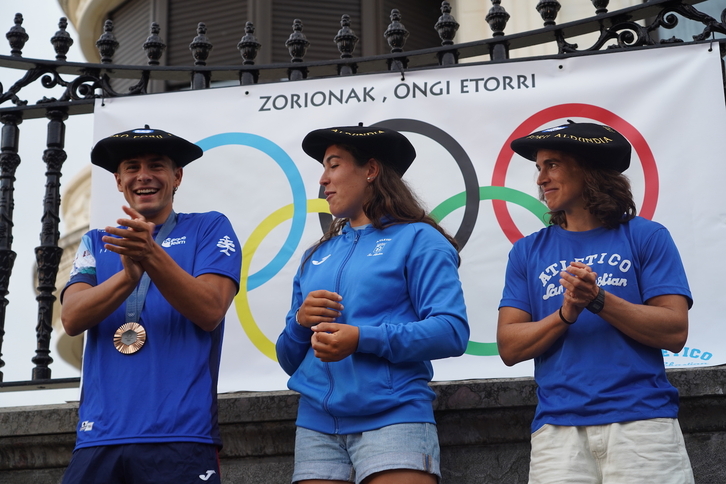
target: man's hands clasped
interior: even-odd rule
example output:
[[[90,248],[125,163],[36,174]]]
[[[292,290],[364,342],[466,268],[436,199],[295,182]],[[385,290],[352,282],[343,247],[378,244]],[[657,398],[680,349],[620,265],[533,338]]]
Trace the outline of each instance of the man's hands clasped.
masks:
[[[155,224],[147,221],[141,214],[129,207],[123,206],[123,210],[130,218],[122,218],[117,220],[118,224],[127,228],[111,227],[106,227],[105,231],[110,234],[102,238],[105,248],[120,255],[126,273],[131,280],[139,281],[144,272],[143,261],[151,256],[156,246],[153,236]]]

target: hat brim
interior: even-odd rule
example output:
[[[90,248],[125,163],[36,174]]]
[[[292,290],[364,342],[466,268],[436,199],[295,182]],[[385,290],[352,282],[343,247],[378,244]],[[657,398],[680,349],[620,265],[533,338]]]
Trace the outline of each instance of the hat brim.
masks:
[[[117,171],[119,164],[123,161],[144,154],[156,154],[168,156],[178,167],[183,167],[202,156],[204,151],[198,146],[182,138],[171,135],[170,137],[133,139],[121,137],[111,137],[100,140],[91,151],[91,162],[113,173]]]
[[[335,145],[351,146],[368,156],[372,157],[393,168],[399,176],[403,175],[412,163],[416,156],[415,148],[405,136],[396,131],[384,128],[354,126],[348,127],[317,129],[307,134],[303,140],[302,147],[306,154],[323,164],[326,151],[330,146]]]

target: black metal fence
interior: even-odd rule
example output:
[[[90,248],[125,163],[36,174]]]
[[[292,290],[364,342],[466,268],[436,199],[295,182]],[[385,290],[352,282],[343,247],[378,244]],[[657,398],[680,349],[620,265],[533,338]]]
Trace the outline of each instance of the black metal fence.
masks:
[[[306,62],[304,58],[308,44],[301,19],[294,19],[292,32],[285,44],[290,54],[290,63],[255,66],[255,59],[262,46],[254,35],[254,26],[249,21],[244,27],[244,35],[237,45],[241,59],[237,66],[207,66],[207,59],[213,46],[207,35],[207,26],[200,22],[189,46],[191,53],[190,65],[170,67],[158,64],[166,46],[158,24],[152,22],[149,36],[143,45],[148,61],[146,66],[113,64],[118,43],[113,34],[113,22],[106,20],[103,33],[96,43],[102,63],[69,63],[65,58],[73,40],[66,30],[67,18],[60,18],[58,31],[50,39],[56,53],[55,60],[27,59],[21,54],[30,35],[24,30],[22,14],[15,15],[14,25],[6,34],[11,50],[9,55],[0,55],[0,67],[19,70],[19,79],[6,90],[0,84],[0,122],[2,126],[0,141],[0,347],[2,351],[9,282],[16,254],[12,247],[15,172],[21,161],[18,152],[20,137],[19,126],[24,119],[48,118],[46,148],[42,158],[47,167],[40,244],[35,250],[38,275],[37,345],[31,381],[4,382],[0,371],[0,391],[77,386],[79,378],[52,379],[51,372],[50,339],[56,275],[63,250],[59,246],[60,177],[65,159],[65,122],[70,116],[92,112],[96,98],[145,95],[150,82],[157,80],[187,83],[191,89],[207,89],[218,81],[237,82],[241,85],[316,77],[345,76],[372,72],[399,71],[403,77],[407,70],[452,65],[477,56],[490,56],[488,62],[510,62],[510,51],[543,44],[554,44],[559,56],[589,55],[612,49],[652,48],[678,42],[711,42],[725,54],[725,44],[714,38],[716,33],[726,34],[726,9],[717,20],[693,7],[705,0],[649,0],[640,5],[611,12],[607,10],[609,0],[591,0],[594,10],[593,17],[563,24],[556,23],[561,6],[558,0],[540,0],[535,7],[543,19],[543,27],[533,31],[511,34],[504,33],[510,16],[499,0],[491,0],[492,5],[486,19],[493,33],[491,38],[454,45],[458,25],[447,1],[442,2],[441,15],[434,26],[441,40],[441,45],[421,50],[404,51],[408,34],[398,10],[393,10],[385,34],[391,53],[368,57],[352,57],[358,37],[351,29],[349,15],[342,15],[338,34],[330,33],[340,52],[340,58],[327,61]],[[662,38],[662,30],[674,28],[680,22],[677,15],[702,25],[702,31],[692,39]],[[37,82],[47,89],[65,88],[60,98],[44,98],[34,103],[22,99],[24,88]],[[567,39],[594,32],[598,39],[590,46],[580,47]],[[125,93],[114,90],[112,80],[133,80]],[[5,365],[0,351],[0,368]]]

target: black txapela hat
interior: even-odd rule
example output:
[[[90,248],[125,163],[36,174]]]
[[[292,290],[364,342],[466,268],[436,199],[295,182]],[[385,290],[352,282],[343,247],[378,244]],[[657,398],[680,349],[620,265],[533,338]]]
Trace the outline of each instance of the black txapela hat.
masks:
[[[335,127],[315,130],[307,134],[302,143],[302,149],[311,157],[322,163],[327,148],[332,145],[346,145],[351,146],[393,168],[399,176],[403,175],[416,157],[416,153],[414,147],[406,137],[397,131],[386,128],[357,126],[350,127]]]
[[[117,171],[118,165],[124,160],[143,154],[158,154],[168,156],[178,167],[182,167],[199,158],[203,155],[203,150],[198,146],[184,139],[167,132],[157,129],[151,129],[147,124],[145,127],[115,134],[97,142],[91,153],[91,162],[113,173]]]
[[[631,155],[631,146],[625,137],[609,126],[592,123],[575,123],[570,121],[569,124],[548,128],[531,134],[527,136],[513,140],[510,145],[513,150],[524,158],[535,161],[538,150],[545,149],[562,151],[582,158],[600,168],[612,169],[621,173],[629,167]]]

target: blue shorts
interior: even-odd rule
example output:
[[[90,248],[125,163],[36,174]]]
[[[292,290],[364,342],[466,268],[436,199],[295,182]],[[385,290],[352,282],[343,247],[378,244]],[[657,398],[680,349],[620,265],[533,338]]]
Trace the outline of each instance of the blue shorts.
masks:
[[[218,450],[215,445],[183,442],[173,443],[131,444],[87,447],[75,450],[61,484],[173,484],[192,483],[221,484]]]
[[[292,482],[311,479],[336,480],[359,483],[372,474],[383,471],[397,469],[407,469],[418,470],[436,475],[440,481],[440,453],[436,425],[429,423],[405,423],[387,426],[380,429],[359,433],[343,435],[327,434],[299,427],[296,431],[294,472]]]

